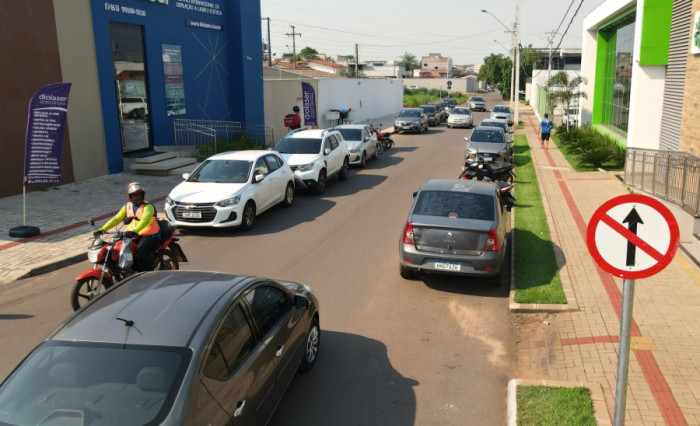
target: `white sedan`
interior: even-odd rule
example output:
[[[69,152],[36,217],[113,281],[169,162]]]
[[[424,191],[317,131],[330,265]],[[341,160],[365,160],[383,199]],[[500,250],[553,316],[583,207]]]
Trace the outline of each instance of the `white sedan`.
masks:
[[[448,128],[451,127],[464,127],[469,128],[473,126],[473,117],[470,110],[465,107],[454,107],[451,112],[448,118],[447,123]]]
[[[176,186],[165,200],[165,211],[168,219],[175,227],[239,227],[243,230],[251,229],[258,214],[280,203],[285,207],[291,205],[294,197],[294,176],[290,167],[277,152],[260,150],[222,152],[208,158],[191,174],[184,174],[185,181]]]
[[[367,159],[371,158],[377,160],[380,149],[376,134],[369,125],[355,124],[336,125],[335,129],[340,132],[347,143],[350,154],[350,165],[358,165],[362,167],[366,166]]]

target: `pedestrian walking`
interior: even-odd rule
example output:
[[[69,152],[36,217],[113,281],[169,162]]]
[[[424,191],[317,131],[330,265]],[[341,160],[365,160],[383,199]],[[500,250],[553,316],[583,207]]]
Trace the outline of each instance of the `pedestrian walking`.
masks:
[[[548,149],[548,144],[550,137],[551,130],[553,126],[553,121],[548,118],[548,114],[544,114],[544,119],[540,121],[539,131],[541,135],[541,145],[544,149]]]

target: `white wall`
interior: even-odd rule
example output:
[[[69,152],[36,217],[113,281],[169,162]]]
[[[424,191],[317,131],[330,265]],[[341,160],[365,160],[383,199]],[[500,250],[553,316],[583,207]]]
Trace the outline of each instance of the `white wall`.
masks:
[[[351,116],[353,122],[358,122],[394,114],[401,110],[403,103],[403,90],[402,79],[357,79],[335,78],[318,79],[317,105],[320,128],[331,127],[334,123],[325,119],[326,113],[333,109],[352,109]]]
[[[627,146],[636,148],[659,149],[660,143],[661,115],[662,117],[665,74],[665,66],[640,66],[635,58],[632,71],[632,83],[627,140]]]
[[[447,81],[452,81],[450,92],[475,93],[477,89],[476,82],[476,78],[472,76],[461,78],[419,78],[403,79],[403,85],[407,87],[416,86],[420,88],[447,90]]]

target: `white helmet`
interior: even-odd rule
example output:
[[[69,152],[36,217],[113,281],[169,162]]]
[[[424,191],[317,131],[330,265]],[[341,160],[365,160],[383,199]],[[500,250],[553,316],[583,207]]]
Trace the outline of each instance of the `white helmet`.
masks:
[[[145,191],[140,183],[141,182],[132,182],[127,185],[127,196],[131,196],[133,194],[140,192],[145,195]]]

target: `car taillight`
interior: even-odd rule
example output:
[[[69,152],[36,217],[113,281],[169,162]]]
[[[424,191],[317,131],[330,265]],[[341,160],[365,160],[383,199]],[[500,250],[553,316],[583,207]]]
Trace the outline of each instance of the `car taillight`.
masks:
[[[483,251],[498,251],[499,247],[498,246],[498,238],[497,233],[495,228],[491,228],[488,235]]]
[[[402,242],[405,244],[415,245],[414,234],[412,224],[411,222],[407,222],[403,235]]]

